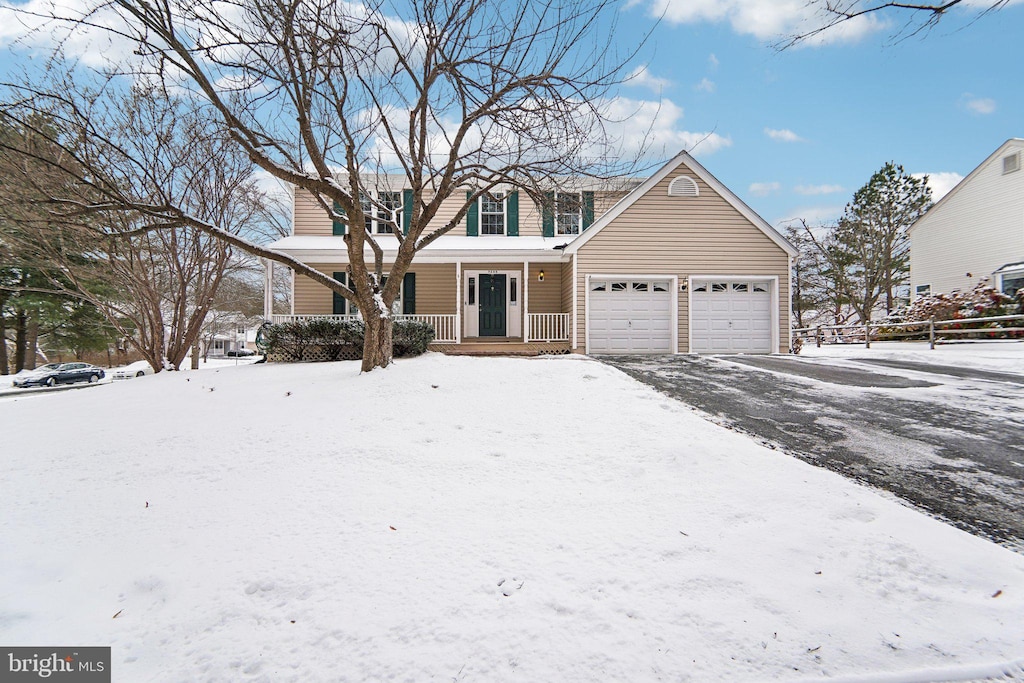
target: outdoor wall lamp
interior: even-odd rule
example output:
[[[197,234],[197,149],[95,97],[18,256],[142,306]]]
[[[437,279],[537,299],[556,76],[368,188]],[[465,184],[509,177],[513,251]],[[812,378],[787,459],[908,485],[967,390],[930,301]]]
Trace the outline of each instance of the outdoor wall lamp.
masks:
[[[539,282],[543,282],[545,278],[545,275],[544,270],[540,270],[538,276],[538,280]]]

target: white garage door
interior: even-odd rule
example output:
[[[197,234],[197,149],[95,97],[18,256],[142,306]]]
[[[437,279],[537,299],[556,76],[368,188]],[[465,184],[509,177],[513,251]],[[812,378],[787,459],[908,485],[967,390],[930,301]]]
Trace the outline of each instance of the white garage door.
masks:
[[[691,351],[698,353],[770,353],[772,349],[772,312],[771,281],[694,280],[691,296]]]
[[[672,353],[672,306],[673,302],[672,279],[618,279],[608,278],[590,280],[588,324],[589,328],[589,353]]]

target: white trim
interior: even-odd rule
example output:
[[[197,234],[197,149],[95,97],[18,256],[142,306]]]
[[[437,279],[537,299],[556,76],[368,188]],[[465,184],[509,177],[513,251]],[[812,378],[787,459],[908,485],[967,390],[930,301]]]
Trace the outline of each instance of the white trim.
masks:
[[[523,343],[528,343],[530,330],[528,306],[529,298],[530,264],[528,260],[523,262],[523,272],[521,298],[522,296],[522,317],[523,321],[522,330]]]
[[[779,354],[780,340],[779,299],[779,286],[780,280],[779,276],[753,275],[737,275],[719,274],[703,275],[689,275],[687,282],[688,328],[688,353],[693,354],[692,348],[693,326],[693,304],[692,300],[694,280],[723,280],[747,282],[766,282],[770,283],[771,328],[772,332],[770,354]],[[787,324],[787,330],[792,326]]]
[[[290,314],[295,316],[295,271],[289,268],[290,276]]]
[[[696,175],[708,185],[778,246],[791,256],[796,256],[798,252],[795,247],[770,225],[685,151],[681,151],[653,175],[621,199],[592,224],[588,229],[570,243],[564,251],[568,253],[576,253],[580,248],[617,218],[628,208],[684,163]]]
[[[456,343],[461,343],[462,335],[462,261],[456,261]]]
[[[572,346],[574,350],[579,347],[578,340],[578,271],[577,273],[578,258],[573,257],[572,262]]]
[[[462,279],[468,292],[468,281],[471,277],[476,278],[476,303],[472,307],[475,314],[471,319],[469,310],[470,306],[460,299],[460,306],[465,304],[467,328],[466,333],[467,337],[479,338],[480,274],[502,275],[506,276],[506,297],[505,301],[506,319],[506,332],[505,337],[522,337],[525,321],[522,314],[523,310],[521,305],[523,294],[522,280],[523,276],[523,270],[508,270],[474,269],[463,271]],[[512,278],[518,278],[517,287],[517,301],[512,303]],[[470,330],[477,334],[469,334]]]
[[[497,190],[493,192],[486,192],[478,196],[477,201],[478,216],[477,237],[508,237],[508,218],[507,214],[508,198],[511,192],[506,190]],[[483,228],[483,219],[484,213],[482,203],[486,195],[490,194],[493,197],[498,194],[502,195],[500,202],[502,209],[502,214],[503,220],[501,233],[484,233]],[[489,215],[497,215],[493,213]]]
[[[605,273],[588,273],[585,277],[585,353],[590,355],[590,292],[592,279],[643,280],[669,280],[671,293],[670,320],[671,339],[670,344],[670,353],[679,354],[678,333],[678,308],[679,302],[678,297],[679,275],[643,273],[639,274]]]

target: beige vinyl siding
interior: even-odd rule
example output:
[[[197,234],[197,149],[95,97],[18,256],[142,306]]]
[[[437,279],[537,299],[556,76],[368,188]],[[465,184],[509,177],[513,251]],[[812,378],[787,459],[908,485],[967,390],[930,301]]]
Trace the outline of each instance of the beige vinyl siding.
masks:
[[[572,265],[572,261],[561,263],[561,289],[560,293],[561,305],[561,312],[572,313],[572,276],[573,270]]]
[[[531,264],[529,279],[529,313],[561,313],[566,311],[561,308],[562,276],[561,269],[557,263],[550,263],[546,264]],[[541,270],[546,274],[543,282],[538,282],[538,277]]]
[[[333,313],[333,298],[331,290],[305,276],[298,274],[294,274],[293,313],[297,315],[329,315]],[[313,268],[330,276],[335,272],[342,272],[346,270],[346,265],[336,264],[308,264]]]
[[[410,270],[416,274],[416,314],[456,314],[456,269],[454,264],[414,264]],[[333,299],[331,290],[304,276],[296,275],[294,290],[294,313],[298,315],[328,315],[333,313]],[[343,265],[312,264],[313,267],[328,275],[346,269]],[[385,270],[391,266],[386,264]]]
[[[676,275],[682,285],[688,275],[752,275],[775,276],[779,278],[779,351],[787,351],[789,343],[789,262],[787,253],[684,165],[680,166],[628,208],[577,252],[578,263],[577,286],[578,303],[577,320],[580,347],[584,344],[585,326],[586,274]],[[698,183],[699,196],[694,198],[668,197],[668,184],[679,175],[688,175]],[[679,292],[678,325],[679,352],[688,353],[688,305],[686,292]]]
[[[418,264],[414,261],[409,271],[416,273],[416,314],[455,314],[457,301],[456,278],[456,268],[454,264]]]
[[[293,235],[331,236],[333,232],[332,222],[323,209],[307,191],[298,188],[294,190],[293,216]]]

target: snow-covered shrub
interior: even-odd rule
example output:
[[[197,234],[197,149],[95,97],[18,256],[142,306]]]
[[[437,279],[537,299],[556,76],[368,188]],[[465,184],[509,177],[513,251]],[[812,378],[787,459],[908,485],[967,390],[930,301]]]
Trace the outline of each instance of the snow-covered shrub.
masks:
[[[1000,328],[1020,326],[1018,322],[1012,321],[1001,322],[971,323],[972,319],[1022,314],[1022,301],[1020,297],[1015,298],[1000,292],[983,281],[967,292],[956,290],[948,294],[940,293],[918,297],[908,306],[893,312],[882,322],[920,322],[925,323],[932,318],[938,321],[964,320],[963,324],[952,326],[953,329],[991,329],[995,335]]]
[[[429,344],[435,337],[435,330],[431,324],[415,320],[394,320],[393,325],[393,352],[395,357],[412,356],[420,355],[426,351]]]

